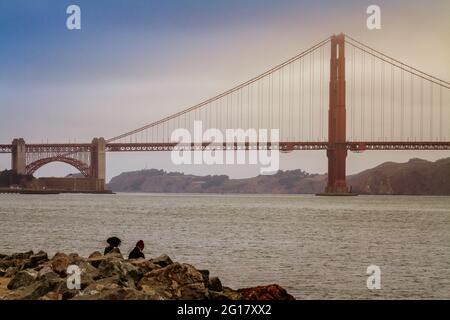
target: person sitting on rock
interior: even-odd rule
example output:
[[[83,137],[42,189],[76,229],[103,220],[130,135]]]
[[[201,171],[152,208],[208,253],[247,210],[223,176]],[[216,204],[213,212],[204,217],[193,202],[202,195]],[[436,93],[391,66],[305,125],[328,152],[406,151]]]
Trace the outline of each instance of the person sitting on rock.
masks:
[[[104,251],[104,255],[105,255],[112,252],[116,252],[120,253],[120,249],[118,247],[120,246],[121,242],[121,241],[119,238],[115,237],[111,237],[107,239],[108,246],[106,247]]]
[[[145,256],[143,252],[142,252],[144,248],[144,244],[143,240],[139,240],[136,244],[135,248],[131,251],[129,255],[129,259],[133,259],[144,258],[145,260]]]

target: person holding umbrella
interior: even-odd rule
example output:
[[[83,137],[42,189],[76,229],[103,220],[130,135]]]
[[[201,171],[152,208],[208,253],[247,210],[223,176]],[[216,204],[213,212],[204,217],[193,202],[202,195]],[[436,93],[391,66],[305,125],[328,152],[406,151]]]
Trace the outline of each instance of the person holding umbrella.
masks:
[[[113,251],[116,252],[120,253],[120,249],[118,247],[120,246],[121,242],[121,240],[117,237],[114,236],[107,239],[108,246],[106,247],[104,251],[104,255],[105,255]]]

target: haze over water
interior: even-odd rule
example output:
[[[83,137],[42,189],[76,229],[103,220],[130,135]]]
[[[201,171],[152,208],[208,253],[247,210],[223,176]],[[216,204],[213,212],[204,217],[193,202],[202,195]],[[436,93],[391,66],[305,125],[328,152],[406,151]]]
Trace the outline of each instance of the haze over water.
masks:
[[[280,284],[298,299],[350,298],[355,299],[380,298],[396,299],[403,298],[450,298],[450,197],[411,197],[365,196],[340,198],[307,196],[253,195],[119,194],[115,195],[55,195],[39,196],[17,195],[0,195],[0,254],[31,250],[45,250],[51,255],[58,251],[73,252],[88,255],[96,250],[103,251],[106,237],[117,234],[122,240],[121,252],[127,255],[137,240],[142,239],[146,244],[145,253],[147,258],[166,253],[174,260],[193,264],[197,268],[209,269],[212,275],[218,276],[226,286],[237,288],[274,283]],[[366,286],[366,268],[373,264],[381,267],[382,290],[369,291]]]

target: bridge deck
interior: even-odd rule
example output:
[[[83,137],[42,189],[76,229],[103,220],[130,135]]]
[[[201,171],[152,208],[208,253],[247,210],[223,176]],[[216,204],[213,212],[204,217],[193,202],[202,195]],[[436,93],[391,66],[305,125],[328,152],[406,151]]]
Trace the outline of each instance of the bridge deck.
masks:
[[[269,143],[249,143],[243,144],[229,143],[231,144],[223,143],[184,144],[168,143],[111,143],[106,145],[106,151],[111,152],[128,152],[151,151],[191,150],[208,150],[212,149],[235,150],[243,149],[247,150],[270,149],[278,149],[282,151],[309,150],[326,150],[330,148],[329,142],[280,142],[278,145]],[[388,150],[450,150],[450,142],[346,142],[347,149],[351,151]]]
[[[223,143],[184,144],[170,143],[112,143],[106,144],[106,152],[133,152],[156,151],[189,150],[209,150],[213,149],[232,150],[244,150],[277,149],[284,151],[309,150],[328,150],[330,147],[328,142],[280,142],[278,145],[269,143],[249,143],[243,144],[229,143],[231,144]],[[347,150],[354,151],[389,150],[450,150],[450,142],[403,142],[399,141],[387,142],[346,142]],[[89,151],[91,146],[90,144],[31,144],[27,145],[27,153],[42,152],[43,149],[50,149],[54,152]],[[12,145],[0,145],[0,153],[12,153]]]

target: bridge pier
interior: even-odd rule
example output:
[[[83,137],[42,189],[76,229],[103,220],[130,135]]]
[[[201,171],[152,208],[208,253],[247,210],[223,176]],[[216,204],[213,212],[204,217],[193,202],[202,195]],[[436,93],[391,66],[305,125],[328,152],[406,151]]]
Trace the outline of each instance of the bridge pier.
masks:
[[[11,148],[11,169],[17,174],[23,175],[32,174],[43,165],[55,161],[65,162],[77,168],[86,177],[77,179],[69,178],[41,178],[36,181],[41,188],[60,190],[63,192],[74,192],[78,191],[87,192],[106,192],[105,188],[106,170],[106,142],[104,138],[93,138],[90,148],[89,145],[80,147],[80,151],[71,152],[67,151],[64,145],[45,145],[41,148],[34,145],[27,146],[23,138],[17,138],[12,141]],[[27,152],[35,153],[36,157],[27,157]],[[68,158],[74,160],[74,162],[68,162]],[[31,162],[27,164],[27,158]],[[76,153],[81,152],[81,155]]]
[[[25,175],[26,173],[26,144],[24,139],[22,138],[17,138],[19,139],[14,139],[12,142],[12,150],[11,165],[11,169],[17,173],[18,174]]]
[[[330,83],[329,102],[329,149],[327,150],[328,164],[328,183],[325,192],[327,194],[347,194],[348,190],[346,182],[346,159],[347,155],[346,140],[346,91],[345,68],[345,36],[341,33],[340,35],[331,37]]]
[[[90,177],[97,180],[96,187],[96,191],[105,191],[106,167],[106,143],[104,138],[95,138],[92,140],[91,159],[91,170]]]

